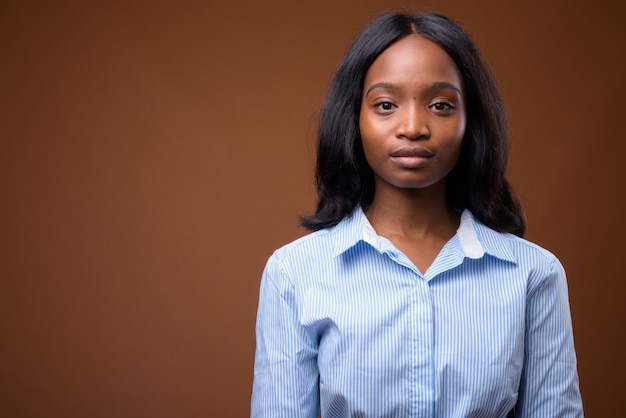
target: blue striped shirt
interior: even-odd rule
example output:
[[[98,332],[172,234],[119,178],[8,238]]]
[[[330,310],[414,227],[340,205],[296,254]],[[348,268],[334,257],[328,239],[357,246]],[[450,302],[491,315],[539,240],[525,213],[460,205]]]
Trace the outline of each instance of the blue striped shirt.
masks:
[[[565,273],[559,261],[549,252],[514,235],[498,233],[476,221],[468,210],[463,212],[458,232],[450,239],[424,274],[388,240],[377,235],[361,209],[334,227],[312,233],[277,250],[268,261],[261,282],[256,331],[257,341],[251,411],[253,417],[370,417],[505,417],[514,407],[517,417],[547,418],[583,416],[578,380]]]

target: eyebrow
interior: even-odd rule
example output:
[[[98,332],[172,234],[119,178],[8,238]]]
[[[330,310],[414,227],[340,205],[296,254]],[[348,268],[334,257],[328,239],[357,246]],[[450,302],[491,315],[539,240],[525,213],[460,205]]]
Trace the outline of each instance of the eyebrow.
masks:
[[[392,84],[390,83],[384,82],[380,82],[370,86],[365,95],[365,97],[373,90],[377,88],[384,88],[390,90],[397,90],[398,88]]]
[[[431,88],[434,90],[439,90],[450,89],[454,90],[461,96],[462,96],[462,92],[460,88],[453,84],[448,82],[437,82],[433,84]]]
[[[436,82],[432,84],[431,89],[436,91],[440,90],[451,89],[457,92],[462,97],[462,92],[458,87],[453,84],[449,82]],[[399,88],[391,83],[385,82],[379,82],[369,87],[365,94],[365,98],[373,90],[377,88],[384,88],[390,90],[398,90]]]

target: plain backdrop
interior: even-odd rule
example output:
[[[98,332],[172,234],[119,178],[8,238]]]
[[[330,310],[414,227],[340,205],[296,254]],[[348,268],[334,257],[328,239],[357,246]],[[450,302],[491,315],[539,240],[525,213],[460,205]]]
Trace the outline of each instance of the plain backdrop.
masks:
[[[333,73],[354,36],[373,18],[390,9],[443,12],[459,21],[471,34],[491,66],[506,101],[513,143],[508,175],[528,212],[528,238],[556,253],[567,269],[581,388],[588,417],[618,416],[626,387],[624,291],[625,178],[626,12],[623,1],[384,1],[380,0],[330,1],[30,1],[1,0],[0,7],[0,411],[1,417],[242,417],[248,415],[253,372],[254,328],[259,282],[264,263],[275,248],[307,232],[298,227],[298,215],[313,212],[316,200],[313,179],[316,117]]]

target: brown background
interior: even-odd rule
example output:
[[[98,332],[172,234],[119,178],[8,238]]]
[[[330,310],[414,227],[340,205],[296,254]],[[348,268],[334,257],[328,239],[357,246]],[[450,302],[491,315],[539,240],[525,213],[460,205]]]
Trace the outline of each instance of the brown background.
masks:
[[[256,1],[55,1],[36,3],[3,0],[0,4],[0,187],[0,415],[4,417],[242,417],[248,415],[254,351],[254,327],[259,279],[265,261],[274,248],[300,235],[296,216],[314,209],[313,173],[315,117],[333,72],[351,40],[368,21],[391,7],[441,11],[460,21],[472,35],[495,71],[507,103],[514,143],[509,174],[525,205],[530,225],[528,237],[556,253],[567,268],[581,383],[587,417],[607,417],[624,410],[625,369],[624,179],[626,66],[625,62],[626,12],[622,1],[567,2],[375,1],[260,2]]]

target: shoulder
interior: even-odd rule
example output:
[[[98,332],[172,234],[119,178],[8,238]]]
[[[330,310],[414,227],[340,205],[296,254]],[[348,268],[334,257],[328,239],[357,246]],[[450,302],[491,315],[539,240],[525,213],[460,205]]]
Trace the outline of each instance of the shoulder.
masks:
[[[549,250],[533,242],[509,233],[504,233],[496,231],[476,221],[475,222],[476,232],[485,252],[499,258],[513,263],[518,271],[523,271],[528,279],[530,287],[539,286],[544,282],[558,275],[565,275],[564,270],[562,265],[556,255]]]
[[[261,284],[271,285],[282,295],[298,295],[299,298],[306,294],[307,290],[321,280],[332,280],[340,276],[341,266],[340,257],[336,256],[338,246],[337,241],[346,235],[335,226],[310,233],[284,245],[274,251],[267,261],[263,272]]]
[[[328,228],[309,233],[286,244],[280,247],[274,251],[272,258],[276,258],[282,260],[293,258],[305,257],[313,252],[318,253],[327,251],[331,251],[332,243],[332,228]]]
[[[558,261],[558,257],[549,250],[529,240],[512,234],[506,233],[504,238],[509,241],[511,246],[521,261],[527,257],[536,261],[551,264]]]
[[[289,260],[299,261],[308,260],[319,262],[323,262],[334,258],[340,253],[353,246],[364,237],[364,215],[361,209],[357,208],[353,213],[334,226],[326,228],[310,233],[291,242],[277,249],[273,254],[272,258],[285,262]]]
[[[268,260],[266,268],[279,269],[284,273],[291,276],[294,271],[310,269],[314,265],[324,264],[329,262],[334,258],[334,254],[337,243],[341,236],[341,232],[337,226],[312,232],[286,244],[275,250]]]
[[[486,252],[501,255],[508,255],[515,259],[510,261],[524,261],[527,259],[542,262],[552,263],[557,258],[554,254],[545,248],[524,238],[505,232],[499,232],[485,225],[468,213],[472,223],[478,239]]]

